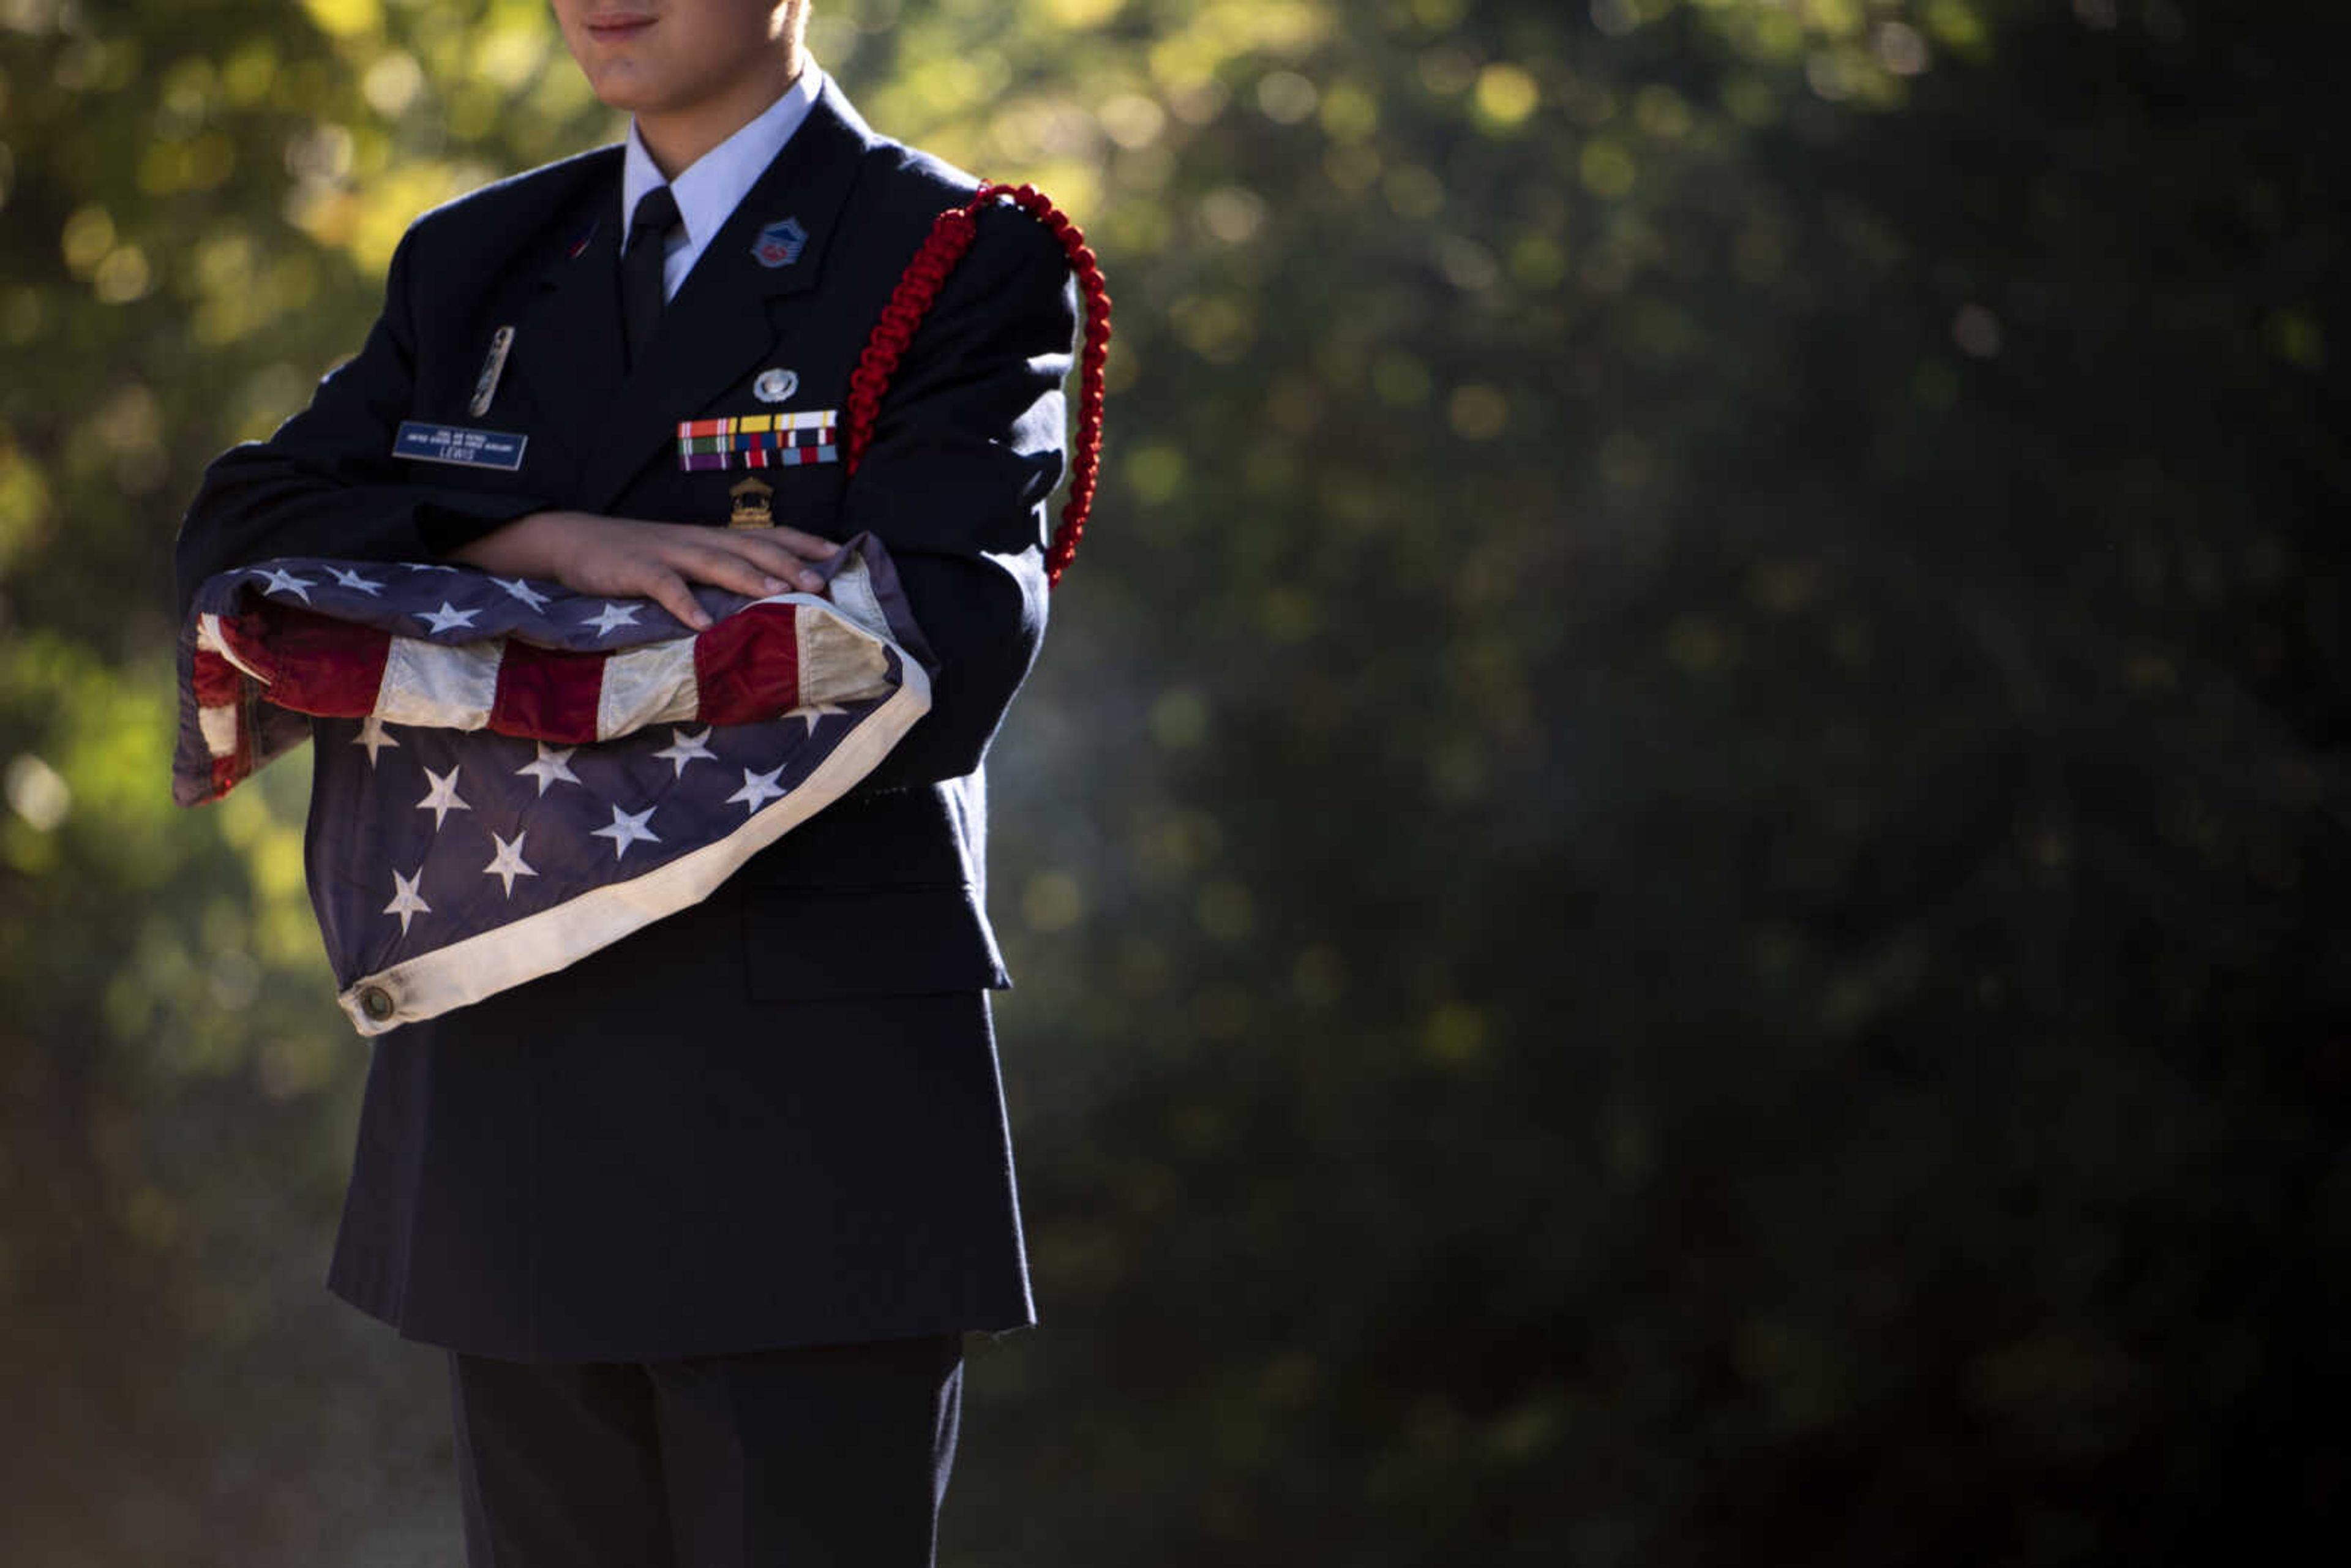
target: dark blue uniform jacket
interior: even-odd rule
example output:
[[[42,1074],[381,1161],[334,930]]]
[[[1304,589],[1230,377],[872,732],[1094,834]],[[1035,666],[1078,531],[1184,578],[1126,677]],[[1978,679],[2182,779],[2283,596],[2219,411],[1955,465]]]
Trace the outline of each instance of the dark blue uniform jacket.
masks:
[[[328,1284],[417,1341],[517,1360],[631,1360],[1020,1325],[1034,1322],[987,993],[1009,984],[985,913],[986,748],[1035,656],[1045,622],[1046,503],[1063,472],[1063,394],[1079,309],[1061,246],[1032,218],[994,208],[899,366],[864,463],[767,469],[775,518],[838,539],[869,529],[888,546],[938,665],[932,709],[860,788],[747,863],[716,895],[560,972],[374,1041],[351,1183]],[[724,526],[741,470],[683,471],[675,427],[688,419],[848,407],[850,376],[889,295],[939,211],[967,200],[976,181],[872,131],[830,81],[810,114],[685,277],[639,363],[624,368],[617,282],[622,152],[611,146],[495,184],[420,218],[392,261],[383,311],[363,345],[268,442],[237,446],[214,463],[181,530],[177,559],[182,606],[210,573],[279,554],[424,560],[529,511],[551,507]],[[527,434],[518,472],[395,458],[396,428],[409,420]],[[467,408],[495,330],[516,329],[494,404],[480,417]],[[753,253],[759,231],[789,217],[809,235],[797,261],[768,267]],[[796,371],[798,392],[778,405],[753,395],[767,369]]]

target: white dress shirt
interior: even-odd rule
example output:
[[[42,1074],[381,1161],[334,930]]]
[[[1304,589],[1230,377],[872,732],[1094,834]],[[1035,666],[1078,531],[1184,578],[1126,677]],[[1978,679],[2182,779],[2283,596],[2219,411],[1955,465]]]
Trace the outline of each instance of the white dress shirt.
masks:
[[[771,106],[668,182],[682,221],[670,231],[664,258],[664,300],[673,298],[699,256],[807,117],[821,88],[824,74],[812,58],[804,57],[804,68],[794,82]],[[639,200],[665,181],[644,146],[632,118],[624,157],[621,246],[624,253]]]

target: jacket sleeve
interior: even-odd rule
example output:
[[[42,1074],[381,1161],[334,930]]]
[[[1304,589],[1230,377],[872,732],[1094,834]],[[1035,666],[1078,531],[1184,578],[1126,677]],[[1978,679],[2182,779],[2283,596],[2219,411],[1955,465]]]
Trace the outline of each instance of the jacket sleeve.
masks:
[[[962,777],[975,770],[1037,654],[1047,619],[1048,505],[1064,468],[1064,393],[1080,318],[1076,286],[1058,241],[1029,216],[1001,206],[983,213],[975,243],[939,292],[883,397],[871,445],[843,494],[841,537],[870,529],[891,551],[915,618],[937,659],[931,709],[852,793],[861,794]]]
[[[284,423],[268,440],[235,445],[213,461],[179,529],[174,551],[178,614],[183,621],[200,583],[220,571],[284,554],[381,560],[425,560],[550,503],[543,499],[414,484],[392,453],[400,423],[412,412],[417,350],[412,275],[419,230],[413,226],[402,239],[389,268],[383,308],[359,353],[322,379],[308,406]]]

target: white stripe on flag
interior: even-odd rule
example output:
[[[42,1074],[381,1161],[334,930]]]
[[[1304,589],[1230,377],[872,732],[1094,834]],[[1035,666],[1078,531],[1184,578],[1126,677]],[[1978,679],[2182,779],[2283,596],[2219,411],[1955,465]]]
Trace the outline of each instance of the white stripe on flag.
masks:
[[[500,640],[449,645],[395,636],[390,642],[373,714],[383,722],[474,731],[486,727],[494,700],[504,644]]]
[[[799,672],[799,706],[863,700],[884,695],[888,690],[888,653],[885,644],[865,634],[837,606],[823,603],[813,612],[803,610],[796,618]],[[837,575],[831,586],[837,592],[842,579]]]
[[[699,710],[699,694],[694,658],[694,640],[689,637],[648,645],[611,655],[604,665],[599,700],[597,739],[611,739],[655,724],[694,719]]]
[[[233,757],[236,753],[240,732],[239,708],[234,705],[198,708],[200,728],[210,755],[214,758]]]

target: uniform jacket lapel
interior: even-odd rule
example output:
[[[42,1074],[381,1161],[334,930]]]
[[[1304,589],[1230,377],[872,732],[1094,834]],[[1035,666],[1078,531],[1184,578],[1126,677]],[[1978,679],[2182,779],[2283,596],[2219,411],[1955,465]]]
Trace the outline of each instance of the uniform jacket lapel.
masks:
[[[704,251],[669,305],[644,357],[620,382],[586,445],[578,504],[591,512],[607,509],[650,461],[674,454],[676,423],[694,417],[789,337],[809,310],[840,216],[873,135],[829,78],[807,119]],[[619,330],[614,238],[602,239],[603,265],[578,269],[582,277],[601,277],[613,303],[604,318],[603,341],[577,347],[583,372],[596,370],[608,351],[617,360]],[[797,219],[809,235],[797,261],[775,268],[762,265],[753,252],[760,229],[788,217]],[[611,179],[611,229],[618,233],[618,165]]]
[[[511,414],[528,429],[534,454],[559,448],[561,456],[540,470],[550,475],[577,476],[587,461],[589,429],[622,382],[624,369],[618,283],[619,190],[621,158],[616,147],[602,154],[601,172],[586,182],[581,195],[554,231],[557,242],[538,282],[538,298],[522,323],[516,361],[516,390],[526,411]],[[550,498],[576,505],[569,485],[550,489]]]

